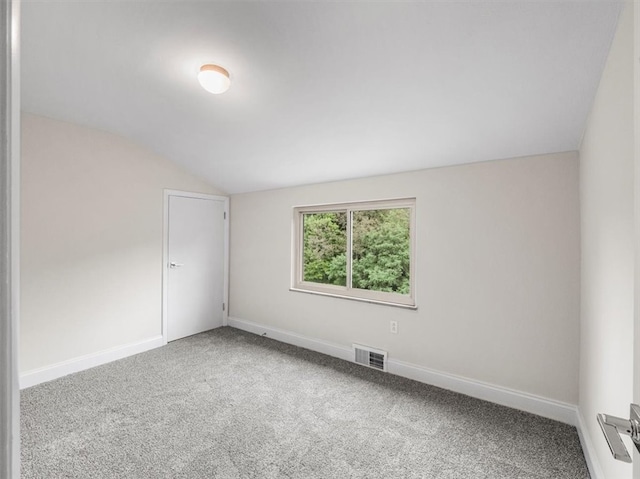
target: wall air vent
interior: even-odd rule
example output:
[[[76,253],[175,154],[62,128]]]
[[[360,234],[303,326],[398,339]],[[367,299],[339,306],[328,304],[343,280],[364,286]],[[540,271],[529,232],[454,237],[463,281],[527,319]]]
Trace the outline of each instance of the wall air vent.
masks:
[[[383,371],[386,371],[387,367],[386,363],[387,353],[383,351],[356,344],[353,344],[355,363]]]

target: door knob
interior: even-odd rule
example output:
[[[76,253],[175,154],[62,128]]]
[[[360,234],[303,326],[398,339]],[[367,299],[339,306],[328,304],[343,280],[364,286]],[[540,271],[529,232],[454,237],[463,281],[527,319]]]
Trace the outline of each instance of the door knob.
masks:
[[[604,414],[598,414],[597,419],[605,437],[608,445],[614,458],[624,462],[631,463],[632,459],[621,438],[621,433],[630,436],[637,450],[640,452],[640,406],[631,403],[630,410],[630,419],[621,418]]]
[[[176,268],[183,266],[185,265],[181,263],[171,262],[169,264],[169,267],[173,269]]]

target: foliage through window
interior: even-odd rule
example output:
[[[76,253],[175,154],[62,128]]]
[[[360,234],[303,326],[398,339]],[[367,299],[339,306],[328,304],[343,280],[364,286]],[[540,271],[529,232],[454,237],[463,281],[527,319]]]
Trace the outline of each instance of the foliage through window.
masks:
[[[295,208],[295,268],[294,289],[351,297],[358,299],[411,306],[415,306],[412,273],[414,199]]]
[[[346,213],[308,213],[303,215],[304,255],[303,274],[304,281],[327,284],[346,286],[346,268],[347,222]]]

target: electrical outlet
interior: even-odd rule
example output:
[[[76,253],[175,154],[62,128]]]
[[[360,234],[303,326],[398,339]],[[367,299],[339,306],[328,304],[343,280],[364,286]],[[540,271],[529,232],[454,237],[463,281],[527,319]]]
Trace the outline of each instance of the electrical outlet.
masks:
[[[394,334],[397,334],[398,332],[398,322],[396,321],[390,321],[390,332]]]

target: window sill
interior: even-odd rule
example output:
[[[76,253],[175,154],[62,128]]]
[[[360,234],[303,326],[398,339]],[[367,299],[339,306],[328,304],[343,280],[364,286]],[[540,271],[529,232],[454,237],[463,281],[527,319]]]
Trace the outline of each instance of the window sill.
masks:
[[[336,293],[323,292],[310,290],[291,287],[288,291],[331,297],[350,300],[368,303],[394,307],[411,310],[416,310],[419,308],[415,305],[410,305],[377,300],[352,296],[344,295]]]

